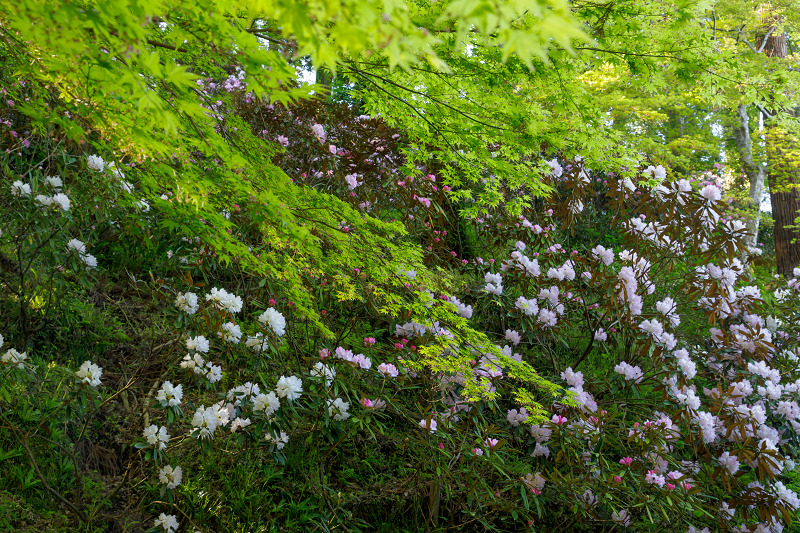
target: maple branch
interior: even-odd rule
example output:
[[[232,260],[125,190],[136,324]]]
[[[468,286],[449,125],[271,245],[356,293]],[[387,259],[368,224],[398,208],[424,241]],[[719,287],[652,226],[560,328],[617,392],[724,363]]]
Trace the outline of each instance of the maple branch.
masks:
[[[149,39],[148,38],[146,42],[152,46],[163,48],[187,54],[188,50],[182,47],[178,47],[169,44]]]

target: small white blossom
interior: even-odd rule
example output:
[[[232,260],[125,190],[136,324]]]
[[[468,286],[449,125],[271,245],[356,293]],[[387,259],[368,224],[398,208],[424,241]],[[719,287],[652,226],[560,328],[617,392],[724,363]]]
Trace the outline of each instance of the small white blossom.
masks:
[[[209,342],[202,334],[193,338],[186,339],[186,345],[187,349],[191,351],[195,351],[203,353],[208,353],[210,346]],[[195,296],[190,293],[186,294],[188,295]]]
[[[218,332],[218,336],[222,338],[224,341],[229,342],[233,344],[237,344],[240,342],[242,334],[240,326],[231,322],[228,322],[222,325],[222,331]]]
[[[166,515],[165,513],[161,513],[158,519],[155,520],[154,526],[157,528],[162,528],[165,532],[170,533],[177,530],[179,526],[179,522],[174,515]]]
[[[341,398],[337,398],[334,400],[327,400],[328,410],[329,416],[333,416],[334,420],[341,421],[348,419],[350,415],[348,411],[350,405],[348,402],[344,402]]]
[[[27,354],[19,352],[13,348],[11,348],[0,358],[0,362],[11,365],[16,365],[20,369],[24,369],[24,362],[27,358]],[[0,336],[0,346],[2,346],[2,336]]]
[[[219,309],[223,309],[229,313],[235,314],[241,311],[243,303],[242,299],[240,297],[226,291],[225,289],[213,288],[210,293],[206,295],[206,300],[211,301]]]
[[[94,255],[88,254],[83,254],[82,258],[87,268],[92,269],[97,267],[97,260]]]
[[[85,254],[86,250],[85,244],[81,241],[77,239],[72,239],[67,242],[67,248],[70,250],[74,250],[81,255]]]
[[[152,445],[159,450],[164,450],[170,438],[170,437],[165,426],[159,427],[155,425],[151,425],[144,429],[143,435],[148,444]]]
[[[102,373],[102,368],[94,364],[89,361],[85,361],[81,366],[76,375],[79,378],[84,382],[94,387],[100,386],[100,380]]]
[[[159,479],[161,483],[166,485],[168,489],[174,489],[182,482],[182,470],[180,466],[174,467],[174,468],[170,465],[165,465],[159,472]]]
[[[311,371],[311,375],[314,376],[325,379],[326,386],[330,386],[336,374],[335,370],[327,365],[321,362],[317,362]]]
[[[289,438],[287,434],[283,431],[278,435],[268,432],[265,435],[265,439],[269,442],[273,442],[276,446],[277,450],[282,450],[288,442]]]
[[[31,188],[30,184],[24,183],[19,180],[17,180],[12,183],[11,188],[11,193],[15,196],[21,197],[22,196],[31,196]]]
[[[267,417],[271,416],[276,411],[280,408],[280,401],[275,392],[271,391],[266,394],[258,394],[253,402],[253,410],[256,412],[264,412]]]
[[[162,405],[168,405],[171,407],[175,407],[180,405],[183,396],[182,385],[173,386],[170,381],[165,381],[157,394],[156,399],[162,403]]]

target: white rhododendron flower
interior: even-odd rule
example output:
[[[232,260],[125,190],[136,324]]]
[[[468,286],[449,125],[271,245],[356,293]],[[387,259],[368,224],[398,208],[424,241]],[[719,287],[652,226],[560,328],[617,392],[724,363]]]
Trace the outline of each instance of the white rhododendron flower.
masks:
[[[53,202],[52,198],[44,195],[37,195],[34,199],[38,204],[44,207],[49,207],[52,203]]]
[[[89,361],[85,361],[75,375],[84,382],[94,387],[100,386],[100,379],[102,375],[102,368],[94,364]]]
[[[203,405],[197,408],[192,418],[193,432],[197,432],[199,439],[212,438],[217,428],[227,426],[231,419],[231,416],[235,409],[231,403],[226,406],[222,406],[220,402],[209,406],[207,408]]]
[[[167,404],[171,407],[180,406],[183,395],[182,385],[173,386],[170,381],[166,381],[162,386],[158,392],[156,398],[159,401],[163,404]]]
[[[210,293],[206,295],[206,300],[211,302],[219,309],[223,309],[229,313],[235,314],[241,311],[243,303],[241,298],[233,294],[229,293],[224,289],[213,288]]]
[[[197,295],[188,291],[187,293],[179,293],[176,298],[175,305],[182,311],[188,314],[195,314],[199,308]]]
[[[120,169],[116,166],[116,161],[112,161],[107,164],[107,170],[110,171],[113,176],[120,179],[124,179],[124,175]]]
[[[174,467],[166,465],[159,470],[159,479],[161,483],[166,485],[168,489],[174,489],[181,483],[182,477],[182,470],[180,466]]]
[[[179,524],[177,518],[173,515],[166,515],[165,513],[161,513],[158,519],[155,520],[154,527],[159,528],[168,533],[174,532],[178,530]]]
[[[56,193],[52,198],[52,202],[60,207],[65,212],[69,210],[71,203],[69,198],[65,194],[61,193]]]
[[[241,341],[242,332],[240,326],[231,322],[226,323],[222,324],[222,330],[217,334],[225,341],[233,344],[237,344]]]
[[[280,408],[280,400],[273,390],[266,394],[261,393],[256,396],[253,402],[253,410],[256,412],[264,412],[265,416],[269,417]]]
[[[377,368],[378,372],[382,374],[387,377],[397,377],[399,373],[397,368],[394,364],[388,363],[382,363]]]
[[[85,244],[81,241],[77,239],[72,239],[67,242],[67,248],[75,251],[80,254],[85,254],[86,250]]]
[[[203,353],[208,353],[210,346],[210,342],[202,335],[200,335],[195,337],[186,339],[186,348],[191,351],[195,351]],[[189,292],[188,295],[195,296],[190,293]]]
[[[267,441],[275,444],[277,450],[282,450],[289,441],[289,437],[284,431],[280,431],[280,434],[274,434],[268,431],[265,435],[265,438]]]
[[[235,433],[239,430],[251,425],[251,422],[249,418],[243,419],[237,416],[231,423],[231,433]]]
[[[273,332],[279,337],[284,336],[285,333],[286,321],[283,315],[274,308],[271,307],[266,310],[258,317],[258,321],[264,326],[268,325]]]
[[[254,336],[248,336],[245,342],[245,346],[249,348],[258,353],[262,351],[268,344],[267,338],[266,340],[261,333],[258,333]]]
[[[77,239],[70,239],[67,243],[67,248],[70,253],[73,251],[77,252],[80,258],[89,269],[96,268],[97,264],[97,259],[92,255],[87,253],[85,244],[81,241]]]
[[[298,399],[301,395],[303,389],[301,380],[295,376],[286,377],[281,375],[276,387],[276,392],[279,397],[287,399],[291,401]]]
[[[23,369],[25,365],[24,362],[27,358],[27,354],[19,352],[13,348],[10,348],[0,358],[0,362],[10,365],[16,365],[19,369]],[[2,346],[2,338],[0,335],[0,346]]]
[[[11,193],[15,196],[21,197],[26,195],[26,197],[31,195],[31,188],[30,184],[24,183],[19,180],[17,180],[12,183],[11,188]]]
[[[213,365],[210,361],[206,363],[206,367],[204,371],[204,374],[211,384],[216,383],[220,381],[222,377],[222,370],[221,366]]]
[[[96,171],[102,171],[105,167],[105,161],[99,156],[95,155],[87,156],[87,165],[89,169]]]
[[[715,185],[710,184],[703,187],[699,192],[700,196],[704,198],[708,204],[713,204],[721,199],[721,192],[720,188]]]
[[[643,373],[641,369],[637,366],[633,366],[624,361],[622,361],[614,367],[615,372],[623,375],[626,380],[631,381],[638,383],[643,379]]]
[[[311,375],[316,377],[325,378],[326,386],[330,386],[336,374],[335,370],[327,365],[321,362],[317,362],[311,371]]]
[[[341,421],[348,419],[350,415],[348,412],[350,405],[348,402],[344,402],[341,398],[337,398],[334,400],[328,400],[327,403],[329,416],[333,416],[334,420]]]
[[[93,255],[89,254],[83,254],[82,258],[87,268],[92,269],[97,267],[97,260]]]
[[[160,451],[165,449],[170,438],[170,436],[167,432],[167,428],[163,426],[159,427],[153,424],[144,429],[143,435],[149,445],[150,444]]]

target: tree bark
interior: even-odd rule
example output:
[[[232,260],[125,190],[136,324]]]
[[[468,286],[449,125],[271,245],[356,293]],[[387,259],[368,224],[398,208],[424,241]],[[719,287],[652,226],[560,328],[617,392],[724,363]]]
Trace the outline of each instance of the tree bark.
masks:
[[[777,126],[768,129],[767,140],[769,167],[769,183],[774,229],[776,261],[777,273],[787,277],[791,276],[794,268],[800,266],[800,233],[797,219],[800,212],[800,153],[798,139]]]
[[[767,130],[766,140],[768,167],[768,177],[774,225],[776,264],[777,272],[784,276],[791,276],[794,268],[800,266],[800,232],[796,223],[800,207],[800,154],[797,136],[791,135],[772,120],[773,124]],[[761,29],[755,42],[760,43],[758,51],[771,58],[782,59],[787,58],[787,36],[782,27],[780,18],[767,7],[761,14],[762,18]],[[794,110],[782,110],[793,114]]]
[[[750,185],[747,209],[753,213],[747,221],[748,235],[744,241],[751,254],[757,246],[760,221],[760,206],[767,174],[767,168],[759,161],[754,160],[752,140],[749,129],[749,118],[746,104],[740,104],[737,109],[738,125],[733,129],[742,167]]]

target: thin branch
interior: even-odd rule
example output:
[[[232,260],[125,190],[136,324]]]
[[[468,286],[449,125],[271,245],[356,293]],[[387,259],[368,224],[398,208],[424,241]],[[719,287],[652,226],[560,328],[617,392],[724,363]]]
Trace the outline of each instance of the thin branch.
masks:
[[[672,59],[676,60],[680,60],[681,58],[673,54],[661,53],[651,54],[612,50],[593,47],[574,47],[575,50],[585,50],[616,55],[625,56],[647,57]]]
[[[758,52],[754,47],[746,38],[742,37],[741,39],[753,52],[757,54]]]
[[[399,84],[387,78],[370,72],[366,72],[351,65],[347,67],[353,71],[351,72],[364,76],[369,76],[377,78],[384,82],[403,90],[421,96],[447,108],[452,110],[470,120],[487,127],[500,130],[505,130],[506,128],[487,123],[477,119],[476,117],[442,101],[437,99],[426,93],[412,89],[407,86]]]
[[[283,46],[287,46],[288,44],[287,42],[276,39],[268,36],[263,33],[268,30],[257,28],[250,28],[245,30],[248,33],[254,34],[256,36],[263,39],[275,44]]]
[[[436,125],[435,125],[420,111],[410,103],[403,98],[400,97],[393,94],[369,77],[359,72],[354,72],[358,75],[386,94],[391,98],[399,101],[410,108],[435,131],[436,131],[453,151],[453,153],[458,155],[463,158],[458,151]]]
[[[757,53],[761,53],[765,47],[769,38],[775,29],[775,25],[769,29],[769,30],[765,36],[762,43],[757,52]]]
[[[760,104],[756,103],[754,104],[759,111],[764,114],[767,119],[769,119],[773,118],[773,115],[770,115]]]
[[[188,50],[182,47],[178,47],[169,44],[149,39],[148,38],[146,42],[152,46],[163,48],[187,54]]]

